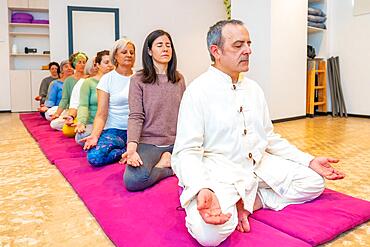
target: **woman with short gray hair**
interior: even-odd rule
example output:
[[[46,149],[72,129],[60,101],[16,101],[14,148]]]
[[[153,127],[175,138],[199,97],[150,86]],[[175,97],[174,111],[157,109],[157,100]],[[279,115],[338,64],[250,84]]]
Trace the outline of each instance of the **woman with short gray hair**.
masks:
[[[128,105],[128,95],[130,79],[133,73],[133,67],[135,60],[135,47],[132,41],[122,38],[114,43],[110,56],[112,62],[117,68],[104,75],[100,80],[97,86],[98,109],[94,121],[93,131],[90,136],[81,140],[85,142],[84,149],[88,150],[87,157],[90,164],[97,167],[111,164],[120,160],[122,154],[126,151],[128,114],[129,110]]]

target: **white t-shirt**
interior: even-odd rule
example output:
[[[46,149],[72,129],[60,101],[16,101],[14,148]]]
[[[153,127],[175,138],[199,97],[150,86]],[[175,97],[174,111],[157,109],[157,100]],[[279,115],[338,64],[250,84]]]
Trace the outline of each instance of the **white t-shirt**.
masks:
[[[128,94],[129,90],[130,76],[123,76],[114,70],[102,76],[96,88],[110,94],[109,95],[109,100],[108,117],[104,129],[108,129],[113,128],[126,130],[127,126],[129,110],[128,103]]]
[[[78,109],[79,105],[80,95],[80,90],[82,85],[85,80],[85,78],[80,78],[73,88],[71,95],[69,108]]]

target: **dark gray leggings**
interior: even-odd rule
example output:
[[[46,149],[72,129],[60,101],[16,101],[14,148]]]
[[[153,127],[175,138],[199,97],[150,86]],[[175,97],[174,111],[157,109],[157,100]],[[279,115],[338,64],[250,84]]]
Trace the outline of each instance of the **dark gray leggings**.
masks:
[[[128,191],[140,191],[145,189],[151,186],[157,182],[165,178],[173,175],[173,172],[171,168],[159,168],[155,167],[164,152],[170,152],[172,155],[173,145],[166,147],[158,147],[154,145],[148,144],[139,144],[137,150],[140,157],[143,162],[143,166],[135,167],[126,164],[124,175],[124,183]]]

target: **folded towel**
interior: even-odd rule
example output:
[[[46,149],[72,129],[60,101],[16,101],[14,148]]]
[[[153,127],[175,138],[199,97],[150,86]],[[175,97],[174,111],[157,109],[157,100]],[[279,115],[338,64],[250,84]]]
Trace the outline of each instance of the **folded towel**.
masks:
[[[309,20],[308,25],[308,26],[317,28],[326,29],[326,25],[324,23],[310,22]]]
[[[11,23],[32,23],[32,20],[19,18],[15,18],[17,19],[11,19]]]
[[[18,13],[13,13],[11,16],[12,21],[14,19],[24,19],[32,21],[34,18],[32,14],[20,12],[16,12]]]
[[[327,15],[320,9],[309,7],[308,10],[308,14],[310,15],[321,16],[325,17]]]
[[[320,23],[324,23],[327,19],[327,17],[323,16],[308,15],[308,21],[313,22]]]
[[[39,20],[35,19],[31,21],[33,22],[31,23],[38,24],[49,24],[49,20]]]

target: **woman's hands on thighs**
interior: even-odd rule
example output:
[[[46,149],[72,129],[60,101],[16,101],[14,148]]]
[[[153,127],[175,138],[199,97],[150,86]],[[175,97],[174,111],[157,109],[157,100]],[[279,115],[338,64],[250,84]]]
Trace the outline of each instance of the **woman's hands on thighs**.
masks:
[[[119,163],[123,164],[127,164],[132,166],[134,167],[138,167],[142,165],[143,163],[139,155],[136,151],[131,151],[133,152],[126,151],[126,152],[122,154],[122,157]]]
[[[124,154],[123,152],[121,159],[119,163],[122,164],[126,164],[130,165],[134,167],[138,167],[142,165],[143,163],[138,153],[137,154],[137,149],[138,143],[134,142],[128,142],[127,146],[127,150]]]

